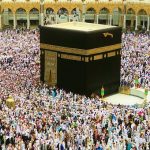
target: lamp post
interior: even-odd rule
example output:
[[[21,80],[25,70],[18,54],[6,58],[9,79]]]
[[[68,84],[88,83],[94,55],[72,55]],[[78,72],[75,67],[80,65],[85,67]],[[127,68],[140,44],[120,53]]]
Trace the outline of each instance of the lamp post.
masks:
[[[44,24],[44,0],[40,0],[40,25],[43,26]]]

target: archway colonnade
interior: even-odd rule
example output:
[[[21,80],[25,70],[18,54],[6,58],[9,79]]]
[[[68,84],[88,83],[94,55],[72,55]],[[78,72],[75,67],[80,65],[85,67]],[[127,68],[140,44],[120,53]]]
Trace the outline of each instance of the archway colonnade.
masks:
[[[29,29],[31,25],[44,25],[44,23],[58,23],[68,21],[81,21],[105,24],[121,26],[126,29],[128,26],[132,27],[136,30],[137,30],[139,25],[146,29],[148,32],[150,28],[150,4],[142,3],[128,3],[124,4],[123,2],[99,2],[99,1],[83,3],[82,1],[80,2],[69,2],[71,1],[64,2],[60,2],[56,1],[52,2],[41,2],[43,3],[37,2],[32,2],[28,1],[24,2],[19,2],[15,1],[9,2],[5,2],[1,1],[0,4],[0,28],[1,28],[5,25],[12,25],[14,29],[18,26],[25,26]]]

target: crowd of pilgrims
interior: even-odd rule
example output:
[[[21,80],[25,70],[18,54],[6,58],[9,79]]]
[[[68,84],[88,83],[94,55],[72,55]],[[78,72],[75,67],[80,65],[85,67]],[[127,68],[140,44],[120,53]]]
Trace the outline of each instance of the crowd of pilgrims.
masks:
[[[39,61],[40,50],[39,35],[38,29],[30,30],[16,29],[18,30],[10,30],[8,29],[0,33],[0,97],[1,101],[0,108],[0,149],[6,150],[150,150],[150,106],[148,103],[144,109],[134,106],[129,106],[113,105],[104,101],[100,97],[96,96],[90,98],[85,96],[76,94],[54,87],[50,87],[39,81],[39,70],[40,66]],[[122,77],[122,81],[128,83],[133,84],[134,76],[135,71],[140,77],[141,86],[150,86],[149,81],[150,73],[148,69],[149,57],[146,55],[148,51],[149,43],[147,42],[149,35],[143,34],[135,35],[131,33],[123,34],[122,68],[121,71]],[[11,95],[15,101],[15,107],[11,108],[7,107],[6,100]]]
[[[122,85],[126,85],[132,87],[134,86],[134,81],[137,76],[138,79],[139,87],[144,88],[150,88],[150,34],[143,33],[139,34],[131,33],[129,34],[123,34],[122,39],[122,52],[121,71],[121,83]]]

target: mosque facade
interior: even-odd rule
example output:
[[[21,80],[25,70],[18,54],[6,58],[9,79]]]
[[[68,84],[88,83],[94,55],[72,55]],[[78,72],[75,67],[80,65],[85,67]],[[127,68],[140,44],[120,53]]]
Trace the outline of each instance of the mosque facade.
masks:
[[[120,26],[125,29],[130,28],[134,30],[138,30],[140,28],[149,31],[150,27],[150,0],[128,0],[124,1],[118,0],[80,0],[43,0],[39,1],[33,0],[0,0],[0,29],[4,28],[8,26],[15,29],[20,26],[26,27],[28,29],[40,25],[49,24],[53,24],[57,23],[75,21],[88,22],[100,24],[104,24]]]

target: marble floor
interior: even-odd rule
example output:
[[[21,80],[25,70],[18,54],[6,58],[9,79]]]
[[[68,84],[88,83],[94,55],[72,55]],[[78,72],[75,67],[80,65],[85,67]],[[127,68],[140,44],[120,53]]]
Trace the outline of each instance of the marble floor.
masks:
[[[110,103],[115,104],[127,105],[142,104],[144,100],[144,99],[134,96],[122,94],[118,93],[119,94],[115,94],[111,96],[105,98],[104,100]]]
[[[109,96],[104,99],[106,101],[110,103],[115,104],[127,105],[142,104],[144,102],[145,94],[144,96],[145,89],[139,88],[132,88],[129,90],[133,92],[130,92],[131,95],[122,94],[120,93]],[[150,102],[150,92],[149,90],[147,97],[147,102]]]

